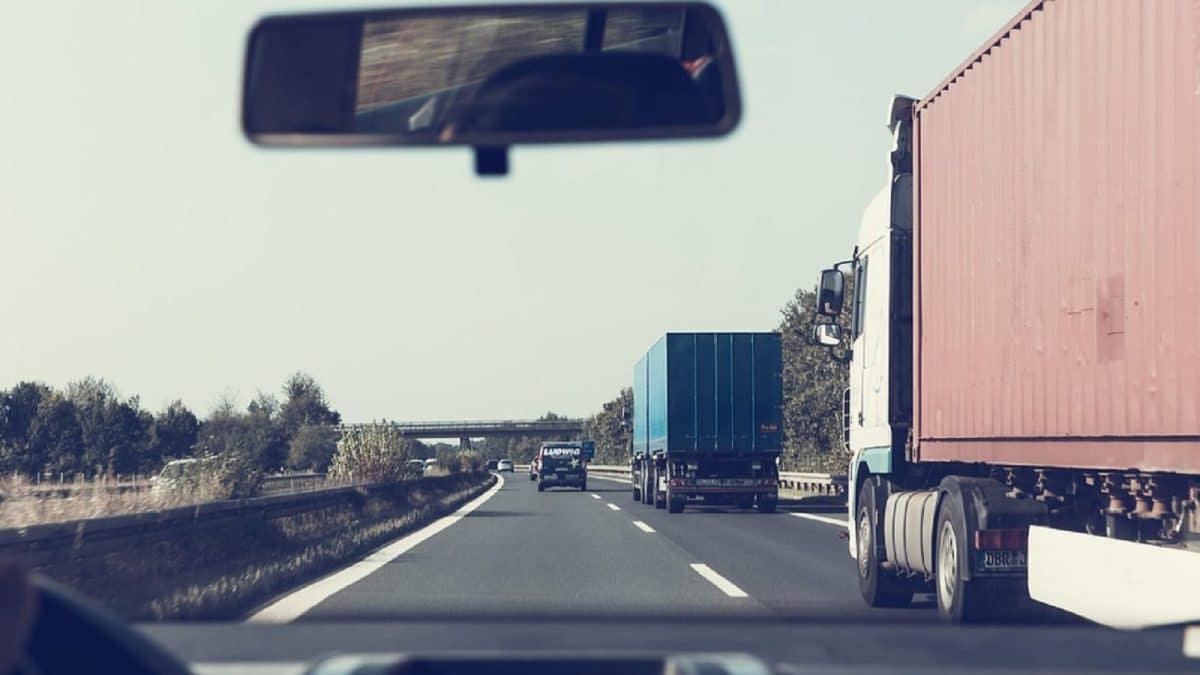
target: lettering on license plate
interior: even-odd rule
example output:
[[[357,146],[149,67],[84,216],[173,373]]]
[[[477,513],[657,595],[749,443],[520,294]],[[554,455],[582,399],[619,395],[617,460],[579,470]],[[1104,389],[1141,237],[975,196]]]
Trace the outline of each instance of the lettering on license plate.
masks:
[[[1006,571],[1023,570],[1027,568],[1027,552],[1022,550],[986,550],[980,552],[979,564],[981,569],[991,571]]]

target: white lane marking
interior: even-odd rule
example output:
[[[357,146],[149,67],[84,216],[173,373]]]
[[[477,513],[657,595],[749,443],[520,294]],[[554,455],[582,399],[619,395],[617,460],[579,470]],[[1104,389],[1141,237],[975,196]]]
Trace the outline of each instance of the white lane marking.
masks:
[[[656,531],[650,526],[642,521],[633,521],[633,524],[644,532],[649,533],[653,533]]]
[[[1183,639],[1183,655],[1188,658],[1200,658],[1200,626],[1190,626],[1185,629]]]
[[[612,510],[616,511],[620,511],[622,509],[616,505],[611,503],[607,503],[606,506]]]
[[[848,520],[844,518],[839,518],[808,513],[790,512],[790,515],[800,518],[812,520],[845,528],[849,528]]]
[[[483,494],[464,505],[452,514],[448,515],[373,552],[363,559],[353,564],[288,594],[249,617],[246,622],[277,623],[287,623],[297,618],[334,594],[361,580],[426,540],[445,530],[482,505],[502,489],[505,481],[499,474],[495,474],[497,479],[496,484]]]
[[[630,479],[617,477],[604,476],[594,473],[589,472],[588,477],[589,479],[593,479],[592,478],[629,484],[631,481]]]
[[[601,499],[601,496],[597,494],[593,493],[590,495],[595,499]]]
[[[705,564],[699,563],[692,563],[691,568],[727,595],[734,598],[747,598],[748,594]]]

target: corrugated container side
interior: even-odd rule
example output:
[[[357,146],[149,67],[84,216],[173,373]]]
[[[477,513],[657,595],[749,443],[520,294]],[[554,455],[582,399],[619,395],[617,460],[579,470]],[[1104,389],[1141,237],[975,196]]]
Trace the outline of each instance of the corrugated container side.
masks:
[[[652,451],[702,453],[776,453],[782,446],[781,340],[778,333],[671,333],[661,340],[647,353],[648,448]]]
[[[1197,170],[1200,78],[1200,6],[1190,0],[1139,2],[1051,0],[1035,3],[916,107],[916,276],[917,459],[1200,473],[1200,311],[1200,199],[1200,174]]]

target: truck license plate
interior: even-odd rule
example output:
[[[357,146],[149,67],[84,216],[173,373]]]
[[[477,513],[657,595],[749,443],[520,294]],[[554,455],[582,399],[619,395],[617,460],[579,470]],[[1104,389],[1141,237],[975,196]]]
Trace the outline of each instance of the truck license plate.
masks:
[[[1027,567],[1027,552],[1022,550],[986,550],[981,552],[980,566],[982,570],[991,571],[1024,571]]]

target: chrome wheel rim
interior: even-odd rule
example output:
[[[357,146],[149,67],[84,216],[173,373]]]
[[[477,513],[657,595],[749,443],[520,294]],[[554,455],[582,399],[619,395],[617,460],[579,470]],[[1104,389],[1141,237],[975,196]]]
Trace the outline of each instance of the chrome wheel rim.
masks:
[[[858,564],[861,578],[866,579],[869,577],[870,566],[869,555],[871,543],[871,530],[869,514],[865,508],[860,513],[857,538]]]
[[[956,536],[951,522],[946,520],[939,535],[939,542],[937,564],[937,572],[938,582],[937,586],[939,603],[944,609],[948,610],[953,606],[959,574],[958,548]]]

